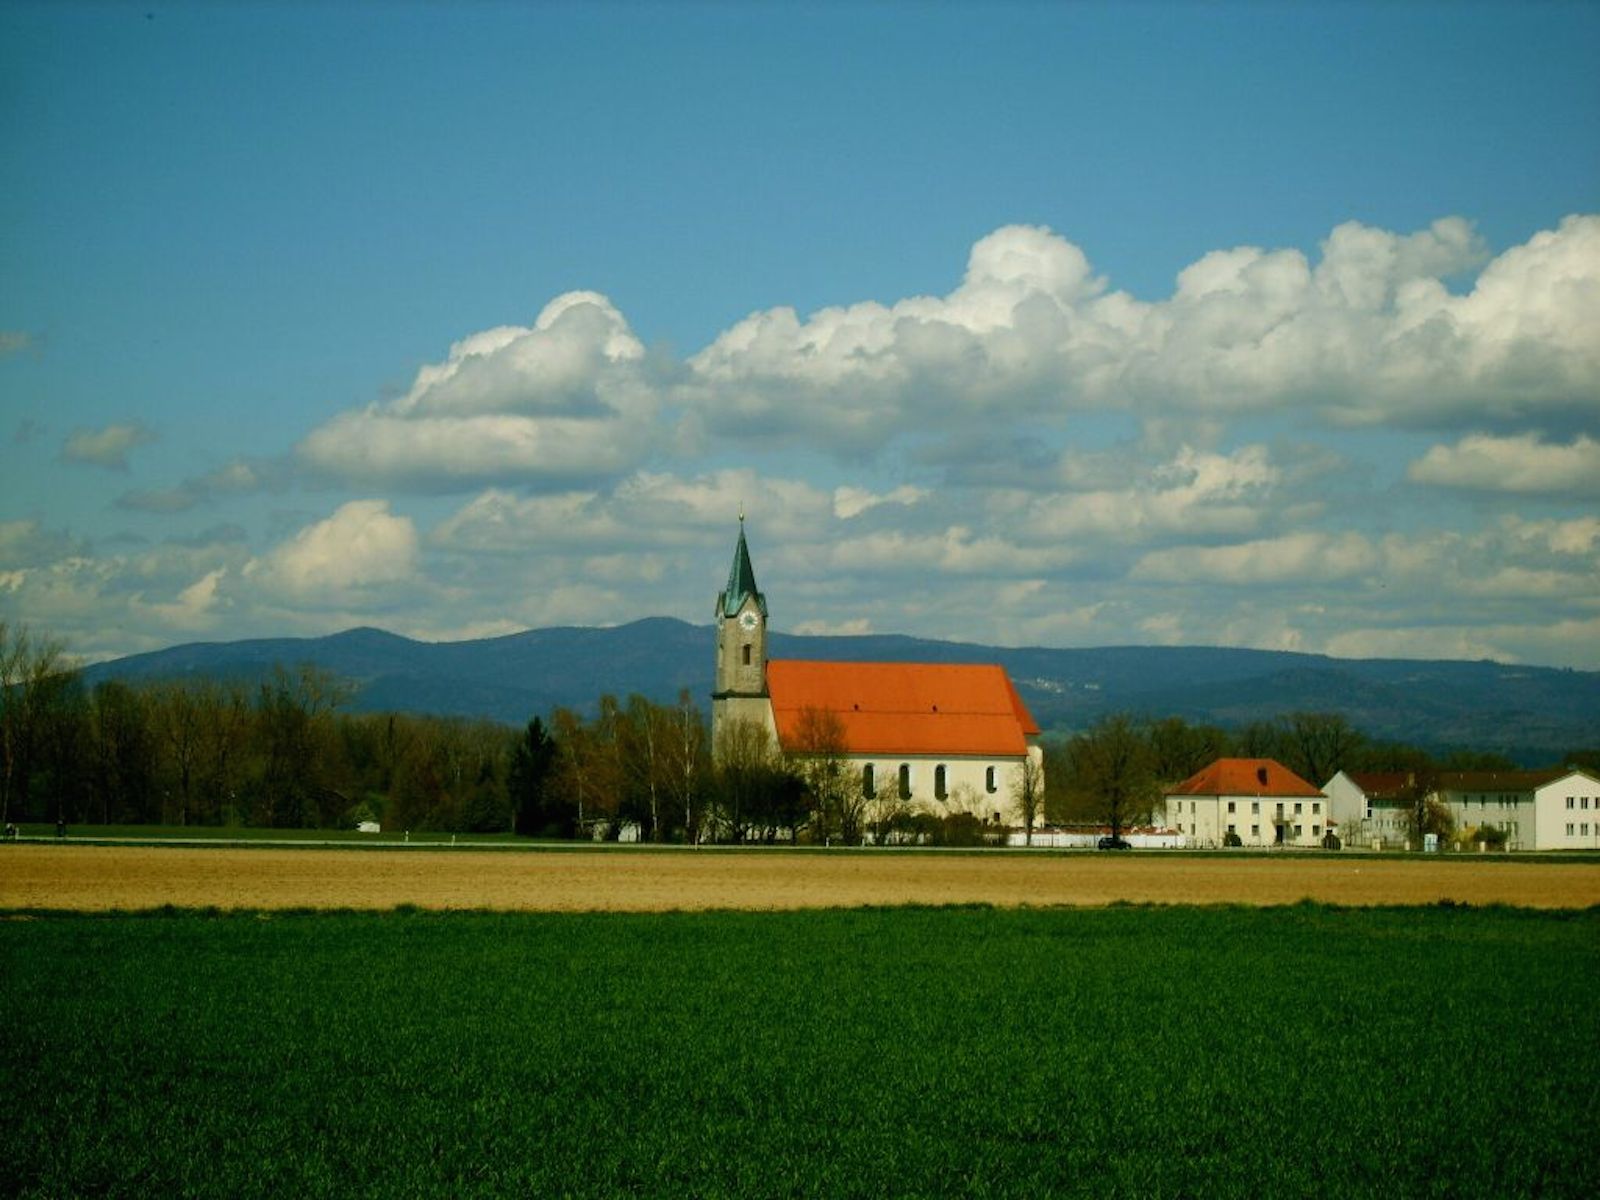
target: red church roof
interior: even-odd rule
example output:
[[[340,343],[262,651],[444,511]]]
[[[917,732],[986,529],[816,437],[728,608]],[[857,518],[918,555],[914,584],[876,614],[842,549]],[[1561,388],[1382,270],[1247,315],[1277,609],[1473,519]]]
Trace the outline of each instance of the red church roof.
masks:
[[[794,746],[803,711],[816,708],[836,714],[842,722],[846,754],[934,754],[1019,757],[1027,752],[1027,739],[1040,731],[1002,666],[992,665],[824,662],[778,659],[767,664],[767,679],[780,745]]]
[[[1171,796],[1224,796],[1321,797],[1321,791],[1275,760],[1267,759],[1220,758],[1167,793]]]

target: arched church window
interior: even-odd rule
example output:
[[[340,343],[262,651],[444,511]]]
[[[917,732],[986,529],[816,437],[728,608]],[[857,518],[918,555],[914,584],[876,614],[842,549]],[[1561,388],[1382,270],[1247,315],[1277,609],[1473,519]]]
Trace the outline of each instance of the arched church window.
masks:
[[[875,772],[873,763],[868,763],[863,766],[862,773],[862,787],[865,798],[871,800],[876,798],[875,779]]]
[[[899,768],[898,781],[898,792],[900,800],[908,800],[912,797],[911,766],[907,763],[902,763]]]
[[[996,793],[998,789],[997,778],[997,768],[992,765],[986,768],[985,784],[987,793],[992,794]]]
[[[946,768],[945,764],[940,764],[935,768],[934,781],[935,797],[942,801],[947,798],[946,775]]]

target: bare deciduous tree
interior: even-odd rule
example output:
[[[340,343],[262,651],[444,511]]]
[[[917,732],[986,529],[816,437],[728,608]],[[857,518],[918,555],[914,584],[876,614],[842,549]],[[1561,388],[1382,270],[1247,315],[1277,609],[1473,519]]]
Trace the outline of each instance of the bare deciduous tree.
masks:
[[[670,711],[670,726],[666,731],[662,752],[667,790],[675,808],[682,813],[684,837],[687,842],[696,843],[700,839],[695,802],[703,779],[706,754],[706,734],[704,722],[687,689],[681,689],[676,706]]]
[[[74,689],[79,674],[76,664],[68,658],[60,641],[35,636],[24,626],[14,626],[0,620],[0,760],[0,823],[9,822],[15,805],[26,800],[35,759],[51,731],[47,728],[53,716],[60,716],[68,693]],[[58,813],[62,802],[59,794],[56,801]]]
[[[777,747],[764,723],[744,718],[735,718],[723,722],[718,728],[714,757],[717,779],[717,820],[731,841],[745,842],[755,819],[759,817],[779,766]]]
[[[163,813],[163,820],[174,820],[179,826],[188,825],[194,808],[193,793],[200,762],[202,742],[202,713],[200,700],[191,684],[183,679],[158,682],[147,691],[148,707],[160,742],[166,750],[177,792],[175,810]]]
[[[1043,808],[1044,796],[1044,784],[1042,762],[1031,753],[1024,757],[1013,783],[1012,796],[1023,819],[1025,831],[1025,844],[1031,846],[1033,828]]]
[[[1116,838],[1139,816],[1149,813],[1154,794],[1147,742],[1131,719],[1122,713],[1100,719],[1085,732],[1072,738],[1070,753],[1076,785],[1093,797],[1097,812]]]
[[[819,842],[830,843],[837,837],[842,844],[856,844],[860,839],[864,799],[859,781],[852,777],[849,767],[844,723],[836,712],[808,706],[799,712],[793,745],[784,751],[795,772],[802,781],[811,798],[814,835]]]
[[[1292,769],[1313,785],[1320,787],[1351,762],[1366,740],[1359,732],[1352,728],[1343,716],[1333,713],[1295,712],[1283,719],[1282,751]]]

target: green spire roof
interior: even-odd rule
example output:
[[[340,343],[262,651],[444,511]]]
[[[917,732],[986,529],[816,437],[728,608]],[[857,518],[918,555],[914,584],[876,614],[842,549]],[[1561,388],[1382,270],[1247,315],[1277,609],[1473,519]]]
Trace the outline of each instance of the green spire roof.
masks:
[[[718,609],[721,616],[730,617],[737,615],[748,598],[754,599],[763,617],[768,615],[764,597],[757,588],[744,532],[743,519],[741,514],[739,535],[730,571],[727,588],[718,598]]]

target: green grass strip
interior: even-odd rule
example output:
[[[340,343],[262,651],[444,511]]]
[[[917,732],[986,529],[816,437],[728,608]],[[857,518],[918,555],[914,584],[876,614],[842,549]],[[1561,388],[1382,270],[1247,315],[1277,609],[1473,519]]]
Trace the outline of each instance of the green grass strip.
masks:
[[[1600,1100],[1599,911],[1540,913],[1498,908],[1342,909],[1298,904],[1280,908],[882,909],[706,914],[166,913],[0,920],[1,1090],[7,1111],[0,1194],[273,1196],[542,1195],[752,1196],[1586,1196],[1600,1193],[1600,1158],[1588,1151]]]

